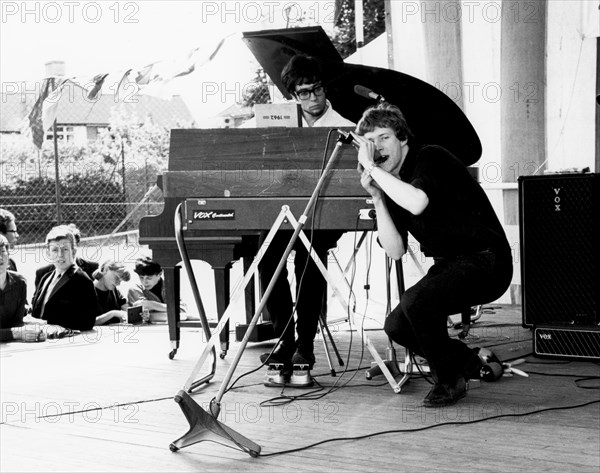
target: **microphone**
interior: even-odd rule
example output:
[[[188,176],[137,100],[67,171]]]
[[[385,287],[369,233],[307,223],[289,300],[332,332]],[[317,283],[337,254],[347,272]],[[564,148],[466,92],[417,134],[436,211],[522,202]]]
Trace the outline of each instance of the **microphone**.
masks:
[[[337,129],[337,131],[340,135],[340,141],[344,143],[344,144],[348,144],[352,145],[357,151],[359,149],[360,145],[354,138],[351,133],[340,129]]]
[[[338,128],[337,131],[340,135],[340,141],[345,144],[349,144],[355,148],[358,151],[360,147],[360,143],[354,138],[351,132],[347,132]],[[381,156],[378,150],[374,150],[374,160],[378,160]]]
[[[384,97],[361,85],[355,85],[354,90],[356,94],[366,98],[375,100],[379,102],[384,102],[386,101]]]

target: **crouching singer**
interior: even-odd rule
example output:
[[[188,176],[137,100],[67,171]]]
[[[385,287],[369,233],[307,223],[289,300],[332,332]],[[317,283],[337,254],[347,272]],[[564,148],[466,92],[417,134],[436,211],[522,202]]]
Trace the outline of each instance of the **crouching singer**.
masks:
[[[429,408],[450,405],[466,395],[466,380],[477,376],[481,367],[481,361],[474,351],[461,341],[448,337],[447,317],[472,306],[494,301],[506,291],[512,278],[512,263],[511,250],[503,229],[485,193],[460,160],[442,146],[419,143],[412,134],[401,111],[395,106],[384,103],[368,108],[357,125],[355,139],[358,144],[358,168],[361,185],[372,196],[377,215],[379,242],[389,257],[398,261],[406,251],[408,231],[419,242],[424,255],[434,257],[434,263],[425,276],[401,296],[400,303],[386,318],[384,329],[393,341],[427,359],[435,384],[424,400],[423,405]]]

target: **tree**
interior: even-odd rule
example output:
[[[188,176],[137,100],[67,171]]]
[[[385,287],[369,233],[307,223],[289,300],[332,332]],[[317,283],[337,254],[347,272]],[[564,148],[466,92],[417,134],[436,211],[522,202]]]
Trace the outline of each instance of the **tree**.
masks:
[[[249,87],[246,88],[246,92],[240,104],[245,107],[249,107],[257,103],[262,104],[267,103],[271,100],[268,83],[268,78],[262,67],[258,67],[255,77],[252,80]]]
[[[121,223],[131,208],[139,202],[154,185],[158,174],[166,168],[169,144],[170,131],[149,121],[143,121],[120,110],[113,111],[108,128],[100,131],[97,139],[82,146],[66,141],[59,141],[58,147],[61,203],[60,210],[62,223],[76,223],[85,237],[110,233]],[[54,150],[52,141],[45,142],[40,152],[24,139],[3,140],[0,161],[0,193],[3,207],[14,212],[18,219],[21,243],[30,243],[42,241],[49,229],[56,224],[57,212]],[[136,218],[121,229],[137,228],[139,218],[147,212],[160,213],[162,204],[154,205],[151,210],[149,203]]]
[[[333,36],[330,38],[341,56],[345,59],[356,51],[355,9],[354,0],[338,0],[337,4],[338,8],[336,15],[337,20],[335,24]],[[381,34],[385,32],[385,0],[363,0],[364,36],[364,44],[367,44]]]
[[[101,171],[70,175],[60,181],[61,203],[61,215],[63,223],[76,223],[85,236],[109,234],[126,215],[121,185]],[[45,176],[25,181],[19,179],[13,187],[0,187],[6,207],[14,210],[17,216],[20,233],[19,243],[33,243],[41,240],[57,222],[55,201],[51,197],[55,196],[55,179]]]

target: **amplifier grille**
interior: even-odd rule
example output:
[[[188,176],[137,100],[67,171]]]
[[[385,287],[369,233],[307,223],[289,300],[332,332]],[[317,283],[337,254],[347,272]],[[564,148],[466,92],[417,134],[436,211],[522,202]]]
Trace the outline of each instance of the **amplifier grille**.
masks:
[[[520,178],[521,271],[523,298],[523,321],[524,325],[593,326],[600,322],[599,306],[600,282],[598,239],[600,238],[599,225],[598,190],[599,174],[584,175],[530,176]]]
[[[534,333],[534,354],[541,356],[564,357],[570,358],[589,359],[600,360],[600,328],[580,329],[553,327],[536,327]]]

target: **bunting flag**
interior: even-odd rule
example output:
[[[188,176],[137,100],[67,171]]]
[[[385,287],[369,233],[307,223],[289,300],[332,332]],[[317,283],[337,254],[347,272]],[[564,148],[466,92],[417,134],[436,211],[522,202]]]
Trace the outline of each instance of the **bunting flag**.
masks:
[[[193,73],[197,68],[202,66],[211,61],[215,58],[225,42],[232,34],[230,34],[219,41],[215,47],[204,59],[199,58],[201,47],[195,48],[189,51],[182,57],[168,61],[158,61],[147,65],[135,71],[134,77],[134,81],[140,88],[140,93],[165,98],[170,95],[167,93],[166,86],[174,79],[179,78]]]
[[[155,83],[160,83],[165,84],[177,77],[181,77],[190,74],[195,70],[196,54],[199,48],[195,48],[187,53],[183,58],[167,61],[158,61],[145,66],[140,69],[136,72],[135,81],[139,86],[146,86]]]
[[[120,96],[121,91],[124,90],[127,84],[130,83],[129,79],[129,75],[132,70],[133,69],[128,69],[124,73],[118,74],[122,77],[121,78],[118,83],[115,91],[115,95],[118,99]]]
[[[91,101],[95,101],[99,99],[103,88],[108,88],[108,91],[118,97],[127,83],[129,83],[128,76],[132,69],[128,69],[128,70],[115,73],[101,73],[91,77],[74,77],[68,80],[86,91],[86,98]]]
[[[92,87],[88,91],[87,99],[93,100],[97,97],[103,85],[106,78],[109,74],[105,73],[103,74],[99,74],[95,76],[92,80]]]
[[[174,79],[191,74],[197,69],[215,58],[228,38],[236,34],[234,33],[222,38],[211,52],[202,60],[198,57],[201,47],[197,47],[189,51],[177,60],[155,62],[138,69],[133,68],[117,73],[101,73],[91,77],[72,77],[68,78],[48,77],[43,81],[40,93],[30,112],[24,120],[21,132],[31,140],[37,148],[41,149],[46,131],[51,127],[57,116],[63,90],[67,84],[71,83],[85,90],[87,99],[94,101],[98,99],[103,88],[108,83],[112,83],[111,90],[120,101],[120,95],[129,84],[135,84],[138,92],[165,98],[167,96],[165,86]],[[111,80],[114,74],[115,80]]]
[[[39,149],[41,149],[44,139],[45,130],[42,119],[43,113],[43,105],[45,101],[55,88],[55,77],[45,78],[42,84],[40,94],[27,117],[26,117],[24,126],[22,129],[23,134],[30,138],[34,145]]]
[[[86,98],[90,100],[96,100],[98,97],[107,77],[110,73],[101,73],[91,77],[73,77],[65,80],[62,86],[66,85],[67,82],[70,82],[80,87],[86,91]]]
[[[52,77],[45,79],[42,85],[42,89],[26,120],[25,126],[22,130],[23,134],[29,137],[37,148],[41,149],[44,139],[44,134],[52,125],[57,116],[60,103],[64,89],[67,84],[72,84],[81,88],[86,91],[86,98],[91,101],[95,101],[99,98],[102,88],[107,81],[108,73],[102,73],[96,75],[91,78],[74,77],[68,78],[60,78]],[[129,70],[116,76],[120,78],[116,86],[115,93],[118,94],[125,83],[128,75],[131,70]]]

